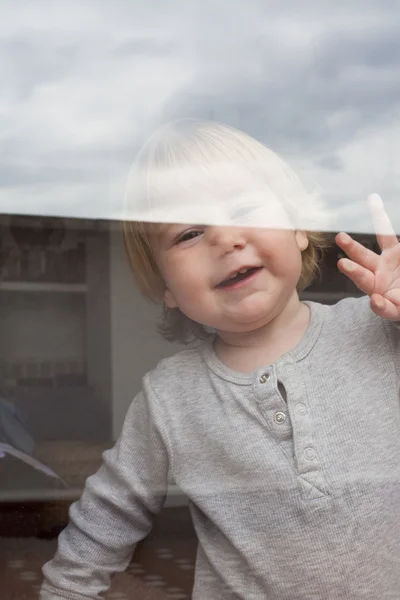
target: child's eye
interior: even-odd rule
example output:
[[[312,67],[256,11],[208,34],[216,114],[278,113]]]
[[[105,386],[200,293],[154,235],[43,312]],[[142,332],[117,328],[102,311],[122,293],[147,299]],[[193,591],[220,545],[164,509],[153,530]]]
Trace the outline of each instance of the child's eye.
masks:
[[[177,244],[187,241],[199,236],[200,235],[202,235],[203,231],[197,230],[193,230],[185,232],[179,236],[178,237],[176,241]]]

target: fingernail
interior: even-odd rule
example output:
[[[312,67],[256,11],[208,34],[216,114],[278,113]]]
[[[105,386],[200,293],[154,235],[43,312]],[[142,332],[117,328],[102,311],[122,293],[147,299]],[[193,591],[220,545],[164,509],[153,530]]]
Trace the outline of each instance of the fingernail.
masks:
[[[355,270],[356,266],[353,262],[348,259],[343,259],[342,265],[344,262],[344,266],[346,270],[352,272]]]
[[[370,202],[376,205],[382,206],[383,204],[383,202],[379,194],[375,193],[371,194],[368,197],[369,202]]]
[[[348,243],[351,239],[349,235],[346,233],[343,232],[340,234],[342,242]]]

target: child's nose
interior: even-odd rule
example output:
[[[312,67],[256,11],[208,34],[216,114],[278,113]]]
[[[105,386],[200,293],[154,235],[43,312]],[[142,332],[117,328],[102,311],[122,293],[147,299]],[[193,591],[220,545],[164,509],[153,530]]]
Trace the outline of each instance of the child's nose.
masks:
[[[219,248],[223,252],[229,252],[235,249],[240,249],[246,247],[246,238],[243,229],[239,227],[219,226],[212,226],[208,228],[208,235],[210,244]]]

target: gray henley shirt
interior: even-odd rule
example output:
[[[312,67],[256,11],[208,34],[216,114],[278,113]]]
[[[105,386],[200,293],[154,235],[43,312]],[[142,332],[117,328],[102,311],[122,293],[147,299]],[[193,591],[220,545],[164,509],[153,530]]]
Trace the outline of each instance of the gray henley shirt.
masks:
[[[149,533],[154,516],[161,510],[170,476],[187,495],[199,542],[193,594],[194,600],[400,600],[400,408],[399,403],[400,329],[372,314],[368,298],[347,299],[332,307],[310,302],[311,322],[301,343],[275,363],[248,374],[234,372],[219,361],[209,342],[166,359],[143,378],[143,389],[132,402],[121,435],[114,448],[104,453],[104,466],[88,480],[81,499],[70,508],[70,524],[60,535],[58,553],[44,568],[45,579],[40,600],[97,600],[108,587],[111,574],[126,569],[136,544]]]

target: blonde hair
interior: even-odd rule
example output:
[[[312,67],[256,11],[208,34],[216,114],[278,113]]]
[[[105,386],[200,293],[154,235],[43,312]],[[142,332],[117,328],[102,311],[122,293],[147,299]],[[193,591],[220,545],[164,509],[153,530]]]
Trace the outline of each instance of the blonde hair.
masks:
[[[154,223],[176,218],[169,204],[177,197],[192,197],[193,189],[199,194],[193,202],[201,202],[202,195],[214,193],[216,185],[223,188],[228,197],[231,190],[227,183],[221,163],[248,174],[260,185],[265,186],[281,201],[289,216],[294,229],[307,230],[309,245],[302,253],[302,271],[297,288],[300,292],[310,284],[318,270],[323,251],[329,244],[327,235],[313,229],[320,219],[322,213],[316,194],[308,194],[299,179],[279,156],[249,135],[226,125],[190,119],[184,119],[164,126],[153,135],[140,151],[129,174],[125,203],[125,211],[128,217],[123,223],[123,235],[128,258],[139,289],[150,300],[158,303],[162,301],[165,286],[157,264],[154,245]],[[186,342],[208,335],[202,325],[191,321],[178,309],[168,309],[164,306],[163,317],[159,330],[166,339]],[[197,207],[193,205],[186,209],[187,223],[193,222],[193,208]],[[306,217],[310,226],[304,227]]]

